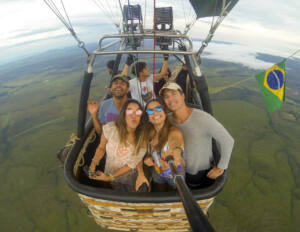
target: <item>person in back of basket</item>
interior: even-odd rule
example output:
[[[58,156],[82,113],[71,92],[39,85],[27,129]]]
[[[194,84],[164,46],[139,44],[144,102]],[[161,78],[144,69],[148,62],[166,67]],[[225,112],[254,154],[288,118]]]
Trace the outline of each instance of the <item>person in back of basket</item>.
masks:
[[[88,110],[93,120],[93,124],[97,133],[101,136],[102,130],[102,126],[116,119],[120,112],[120,110],[124,104],[128,99],[127,95],[129,91],[129,82],[127,77],[120,74],[114,76],[111,82],[111,92],[113,97],[105,100],[101,102],[99,107],[98,102],[94,101],[88,101]]]
[[[132,98],[137,100],[141,103],[144,108],[148,101],[155,98],[154,87],[153,89],[154,82],[159,80],[163,78],[167,72],[168,68],[168,55],[164,53],[164,61],[160,73],[154,75],[155,78],[153,78],[153,74],[150,74],[150,70],[145,62],[137,62],[133,64],[131,69],[132,73],[137,77],[133,78],[129,81],[130,85],[130,91]]]
[[[101,102],[100,104],[96,101],[88,101],[88,110],[93,120],[93,124],[97,133],[101,135],[103,125],[109,122],[114,121],[119,114],[122,107],[124,103],[128,100],[129,86],[129,82],[128,71],[130,66],[133,62],[134,58],[131,54],[127,58],[126,63],[122,72],[122,73],[115,75],[112,79],[110,85],[110,91],[112,95],[112,98],[107,99]],[[111,67],[112,63],[111,61],[107,63],[108,68],[108,72],[112,71]]]

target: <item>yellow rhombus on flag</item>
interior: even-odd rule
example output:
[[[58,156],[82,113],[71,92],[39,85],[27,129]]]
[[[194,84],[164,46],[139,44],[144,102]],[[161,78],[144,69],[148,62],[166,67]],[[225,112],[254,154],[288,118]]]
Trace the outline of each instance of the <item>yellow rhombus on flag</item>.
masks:
[[[256,80],[264,98],[267,108],[270,113],[275,111],[279,109],[282,105],[285,97],[285,85],[286,81],[285,68],[285,64],[286,60],[283,60],[283,61],[279,63],[274,65],[265,71],[264,71],[260,73],[255,76]]]

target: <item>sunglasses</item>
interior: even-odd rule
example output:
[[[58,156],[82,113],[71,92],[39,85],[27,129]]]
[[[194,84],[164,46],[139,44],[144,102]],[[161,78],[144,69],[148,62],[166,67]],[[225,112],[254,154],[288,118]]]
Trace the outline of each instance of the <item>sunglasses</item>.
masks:
[[[152,115],[154,113],[154,109],[156,112],[160,112],[164,109],[160,106],[155,107],[150,109],[147,109],[146,111],[148,115]]]
[[[137,116],[141,116],[143,112],[141,109],[134,110],[132,109],[126,109],[126,115],[132,115],[135,111],[135,115]]]

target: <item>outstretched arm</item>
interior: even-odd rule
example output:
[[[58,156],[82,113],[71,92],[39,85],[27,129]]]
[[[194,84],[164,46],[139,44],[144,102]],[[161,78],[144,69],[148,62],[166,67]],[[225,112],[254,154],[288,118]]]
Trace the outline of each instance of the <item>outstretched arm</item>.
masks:
[[[159,80],[162,79],[167,72],[168,68],[168,55],[166,55],[168,54],[164,55],[164,61],[162,67],[161,72],[157,74],[155,74],[155,80]]]
[[[143,160],[141,160],[139,164],[137,166],[137,171],[138,173],[136,181],[136,191],[138,191],[140,187],[143,183],[146,183],[149,188],[150,186],[150,184],[147,178],[145,177],[143,167]]]
[[[174,159],[176,166],[180,165],[183,161],[182,153],[184,146],[184,141],[183,136],[180,130],[174,127],[172,127],[169,135],[168,138],[169,149],[165,152],[162,155],[163,158],[165,158],[169,155],[171,155],[175,158]]]
[[[103,157],[105,153],[106,149],[107,140],[104,135],[103,133],[101,136],[101,140],[99,146],[97,148],[94,158],[92,160],[90,167],[90,172],[93,173],[95,172],[96,167]],[[90,177],[94,179],[95,175],[94,174]]]
[[[126,76],[128,76],[130,67],[133,62],[135,61],[135,57],[133,55],[129,54],[126,61],[126,64],[125,64],[122,72],[121,75]]]
[[[129,70],[130,66],[126,64],[125,64],[122,72],[121,75],[126,76],[128,76],[129,72]]]
[[[100,136],[102,132],[102,125],[99,120],[98,117],[98,113],[99,107],[98,102],[94,101],[89,101],[87,102],[88,104],[88,110],[91,115],[93,122],[94,127],[96,131]]]
[[[220,122],[218,122],[215,118],[208,114],[205,115],[209,118],[207,118],[207,125],[209,129],[208,132],[212,137],[216,139],[220,146],[221,155],[220,160],[217,166],[212,168],[208,173],[207,176],[208,177],[212,179],[216,179],[219,176],[223,174],[224,170],[228,168],[228,166],[230,159],[234,143],[234,139],[232,137],[229,133]]]

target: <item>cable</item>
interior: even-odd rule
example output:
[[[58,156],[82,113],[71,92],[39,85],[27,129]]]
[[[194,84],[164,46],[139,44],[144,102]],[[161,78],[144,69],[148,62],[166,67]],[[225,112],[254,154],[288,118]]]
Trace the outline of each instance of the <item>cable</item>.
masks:
[[[146,11],[147,5],[146,4],[146,0],[145,1],[145,5],[144,18],[144,28],[146,28]]]
[[[114,17],[114,15],[110,7],[106,7],[111,10],[109,11],[112,13],[109,13],[109,12],[106,8],[102,3],[100,0],[92,0],[98,7],[107,18],[116,26],[119,31],[119,28],[120,26],[117,20],[118,16]]]
[[[293,54],[286,58],[284,59],[287,60],[295,55],[299,52],[300,52],[300,49],[299,49],[297,50],[293,53]]]
[[[153,16],[154,15],[153,22],[154,26],[153,24],[154,41],[154,46],[153,50],[155,51],[156,45],[156,0],[152,0],[154,1],[154,12]],[[155,59],[156,55],[154,52],[153,59],[153,94],[152,92],[153,96],[155,95],[154,88],[155,72]]]
[[[78,43],[78,47],[82,48],[88,56],[90,55],[85,46],[84,42],[80,40],[77,36],[76,32],[74,30],[68,15],[65,7],[63,3],[63,0],[61,0],[61,2],[64,12],[66,16],[66,20],[59,10],[55,4],[52,0],[44,0],[44,1],[46,4],[58,18],[66,27],[70,32],[71,34]]]

